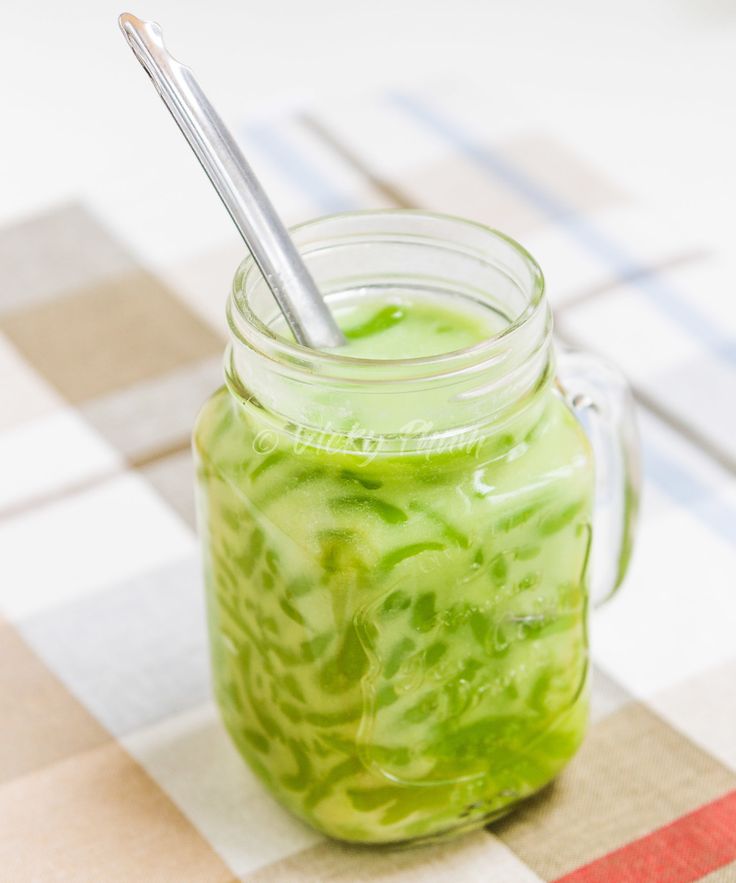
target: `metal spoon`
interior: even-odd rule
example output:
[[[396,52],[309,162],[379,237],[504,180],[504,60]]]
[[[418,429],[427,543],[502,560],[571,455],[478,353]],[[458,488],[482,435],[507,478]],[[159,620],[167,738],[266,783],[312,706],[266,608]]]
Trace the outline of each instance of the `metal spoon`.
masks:
[[[280,218],[231,134],[203,92],[190,69],[173,58],[165,49],[161,28],[157,23],[143,21],[128,12],[119,16],[119,25],[135,55],[152,80],[155,87],[198,159],[229,213],[262,273],[296,340],[301,344],[314,348],[336,347],[346,343],[343,336]]]

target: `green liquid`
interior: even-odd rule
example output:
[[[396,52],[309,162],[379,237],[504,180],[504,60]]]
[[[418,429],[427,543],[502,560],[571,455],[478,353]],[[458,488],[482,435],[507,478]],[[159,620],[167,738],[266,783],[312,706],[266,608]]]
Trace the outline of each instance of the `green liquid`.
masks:
[[[491,429],[472,450],[382,453],[371,459],[358,450],[331,450],[306,444],[296,453],[287,437],[263,454],[253,450],[258,431],[272,426],[258,407],[240,403],[223,388],[206,403],[194,431],[199,470],[200,523],[205,545],[208,609],[215,689],[226,726],[243,755],[285,806],[333,838],[372,843],[427,838],[476,826],[503,813],[550,781],[574,754],[582,738],[587,718],[586,562],[589,549],[592,470],[587,443],[575,419],[551,387],[539,393],[534,404],[500,430]],[[423,300],[396,297],[342,308],[337,315],[348,339],[346,352],[359,358],[420,357],[474,345],[495,331],[500,321]]]
[[[493,323],[488,317],[488,311],[474,313],[453,311],[441,304],[429,302],[425,299],[416,301],[401,297],[394,297],[390,303],[377,304],[373,299],[357,304],[353,304],[337,312],[337,318],[348,343],[339,352],[358,358],[419,358],[447,353],[466,348],[487,339],[502,327],[499,322]]]

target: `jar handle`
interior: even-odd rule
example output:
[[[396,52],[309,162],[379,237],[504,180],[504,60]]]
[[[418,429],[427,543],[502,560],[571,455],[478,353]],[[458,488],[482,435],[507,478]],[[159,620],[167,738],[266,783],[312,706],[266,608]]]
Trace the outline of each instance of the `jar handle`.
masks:
[[[632,392],[622,373],[602,359],[589,353],[568,349],[557,349],[558,383],[569,406],[583,427],[592,445],[595,461],[595,499],[590,566],[590,589],[592,606],[597,607],[612,597],[625,577],[631,556],[637,520],[641,487],[640,452],[639,438]]]

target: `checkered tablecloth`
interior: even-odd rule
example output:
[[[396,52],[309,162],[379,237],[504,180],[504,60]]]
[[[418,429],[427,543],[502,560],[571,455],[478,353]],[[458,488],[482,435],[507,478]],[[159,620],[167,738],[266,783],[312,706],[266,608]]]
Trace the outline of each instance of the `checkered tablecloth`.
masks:
[[[193,518],[189,435],[198,407],[221,380],[225,295],[241,249],[234,237],[216,248],[174,259],[150,256],[150,207],[109,200],[105,209],[87,199],[49,207],[0,230],[0,881],[203,882],[412,881],[618,883],[736,881],[736,327],[733,270],[673,218],[657,218],[616,186],[615,176],[578,159],[570,146],[535,132],[495,133],[483,102],[418,93],[365,98],[351,105],[241,123],[238,135],[289,221],[364,206],[418,206],[477,219],[518,237],[543,265],[561,339],[607,355],[623,367],[636,389],[643,437],[646,482],[640,534],[629,578],[618,597],[593,617],[594,721],[581,752],[555,784],[507,819],[453,843],[400,852],[354,849],[330,843],[289,816],[267,795],[230,745],[211,702],[200,568]],[[156,231],[159,244],[188,225],[186,210],[172,193],[170,228]]]

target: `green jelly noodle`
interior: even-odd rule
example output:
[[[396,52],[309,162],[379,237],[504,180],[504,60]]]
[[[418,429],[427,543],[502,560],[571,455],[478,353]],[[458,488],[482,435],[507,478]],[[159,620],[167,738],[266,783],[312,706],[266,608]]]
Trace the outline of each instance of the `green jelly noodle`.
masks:
[[[300,383],[294,399],[304,422],[272,411],[263,400],[273,388],[275,398],[289,399],[285,376],[243,382],[231,354],[229,382],[207,401],[195,428],[200,528],[204,543],[209,627],[216,697],[226,726],[240,753],[281,802],[308,823],[336,839],[368,843],[411,841],[466,830],[501,815],[552,780],[576,752],[587,724],[587,568],[593,488],[592,458],[585,435],[554,384],[547,343],[523,393],[508,391],[502,408],[503,369],[474,357],[482,395],[458,396],[436,375],[420,395],[408,389],[383,393],[373,375],[398,358],[423,363],[448,353],[480,351],[514,325],[508,294],[488,305],[475,296],[459,297],[448,287],[391,283],[334,289],[328,298],[348,341],[338,355],[352,360],[370,395]],[[532,370],[530,353],[520,353],[519,371]],[[473,410],[473,433],[456,401]],[[269,323],[276,337],[284,334],[277,315]],[[371,436],[372,425],[390,430]]]

